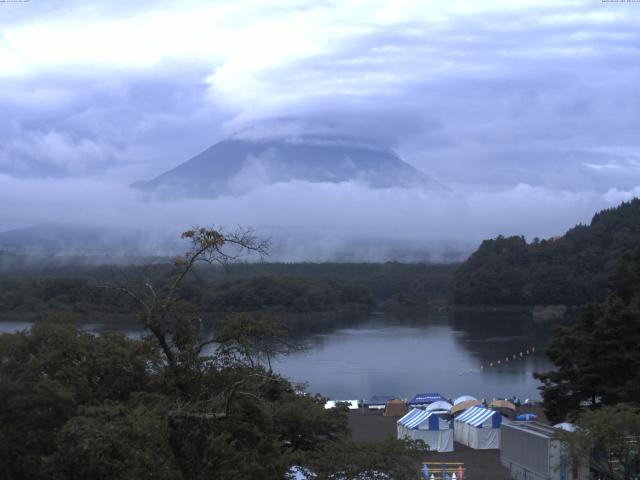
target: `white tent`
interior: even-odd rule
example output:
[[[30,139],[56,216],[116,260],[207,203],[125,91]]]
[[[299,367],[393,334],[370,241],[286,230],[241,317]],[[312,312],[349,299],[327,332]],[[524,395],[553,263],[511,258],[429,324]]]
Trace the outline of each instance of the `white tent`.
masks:
[[[399,439],[406,438],[417,440],[421,440],[427,444],[431,451],[445,452],[449,452],[453,451],[453,432],[450,421],[446,417],[446,415],[419,409],[413,409],[397,421],[397,436]]]
[[[330,409],[335,407],[339,404],[346,404],[349,410],[355,410],[359,408],[359,401],[357,400],[330,400],[325,403],[324,409]]]
[[[473,449],[496,449],[500,448],[500,427],[502,420],[502,416],[500,412],[477,406],[473,406],[457,417],[454,422],[454,440]]]
[[[428,411],[443,411],[449,413],[452,407],[453,406],[449,403],[445,401],[437,401],[428,405],[425,410]]]
[[[554,429],[555,428],[561,429],[570,432],[574,432],[576,429],[575,425],[571,423],[565,422],[564,422],[553,425]]]
[[[468,395],[462,395],[464,396],[457,397],[453,402],[453,404],[454,406],[464,401],[474,400],[478,400],[478,399],[472,396]]]

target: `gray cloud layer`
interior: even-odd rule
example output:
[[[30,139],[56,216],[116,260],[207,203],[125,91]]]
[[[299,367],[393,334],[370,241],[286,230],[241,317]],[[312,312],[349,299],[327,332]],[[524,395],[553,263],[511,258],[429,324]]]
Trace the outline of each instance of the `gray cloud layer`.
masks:
[[[0,230],[37,223],[69,221],[114,225],[218,223],[251,224],[274,232],[295,230],[312,239],[317,229],[333,231],[332,243],[318,240],[317,254],[384,232],[385,238],[414,242],[471,242],[503,232],[543,236],[557,234],[578,221],[588,221],[592,212],[638,193],[640,179],[640,9],[634,4],[596,4],[592,2],[553,2],[534,7],[496,0],[483,10],[464,2],[441,8],[421,1],[391,10],[381,2],[367,11],[348,4],[292,4],[258,10],[253,5],[227,6],[230,12],[212,10],[205,4],[146,3],[139,8],[111,2],[76,2],[60,7],[58,2],[33,2],[21,11],[1,4],[0,61],[8,65],[0,79]],[[393,148],[407,161],[453,189],[448,194],[399,190],[369,191],[352,184],[322,185],[284,184],[263,188],[241,198],[167,204],[145,201],[125,187],[135,180],[147,179],[183,161],[222,138],[248,128],[280,132],[327,128],[374,140]],[[83,28],[97,29],[113,25],[113,41],[131,40],[131,48],[114,49]],[[176,31],[162,44],[165,17],[176,18]],[[157,51],[136,37],[136,25],[155,42],[164,45]],[[296,249],[294,241],[287,249],[298,259],[312,253]],[[205,26],[228,14],[220,29]],[[83,42],[96,50],[95,60],[83,51]],[[59,55],[47,47],[48,41],[62,45]],[[11,56],[12,48],[20,51],[22,61]],[[39,59],[38,41],[46,55]]]

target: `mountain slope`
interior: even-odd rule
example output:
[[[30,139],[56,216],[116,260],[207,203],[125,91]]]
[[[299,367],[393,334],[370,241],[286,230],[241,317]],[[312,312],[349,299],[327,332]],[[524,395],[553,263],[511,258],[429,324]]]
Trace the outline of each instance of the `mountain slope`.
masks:
[[[223,194],[239,195],[263,185],[296,180],[302,181],[335,183],[353,181],[375,188],[399,187],[420,188],[439,185],[427,176],[399,158],[395,153],[374,144],[355,140],[324,136],[306,136],[293,139],[250,140],[234,138],[219,142],[191,159],[147,182],[136,182],[132,187],[169,196],[214,197]]]
[[[578,225],[559,238],[527,243],[523,237],[501,237],[485,241],[456,272],[452,286],[455,303],[463,305],[508,305],[563,304],[578,305],[602,301],[606,295],[609,279],[628,254],[640,248],[640,199],[634,199],[615,208],[604,210],[596,214],[589,225]]]

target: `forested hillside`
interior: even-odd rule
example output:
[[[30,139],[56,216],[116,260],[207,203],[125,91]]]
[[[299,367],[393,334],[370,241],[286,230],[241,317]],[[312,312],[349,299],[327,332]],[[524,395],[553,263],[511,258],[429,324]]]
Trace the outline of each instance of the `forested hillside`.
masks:
[[[447,300],[449,285],[456,265],[437,265],[392,263],[378,264],[248,263],[235,265],[228,270],[202,266],[195,271],[197,275],[184,281],[181,290],[182,297],[194,308],[203,313],[259,312],[278,314],[306,314],[314,312],[333,312],[356,308],[364,311],[397,307],[440,305]],[[65,266],[6,270],[0,273],[0,320],[44,319],[49,313],[63,311],[94,320],[118,317],[132,317],[137,307],[131,298],[112,288],[104,288],[105,285],[117,286],[143,285],[149,281],[157,281],[160,286],[171,270],[171,264],[163,263],[150,266],[100,267]]]
[[[615,208],[604,210],[594,215],[590,225],[578,225],[570,230],[562,237],[545,240],[534,239],[530,244],[522,237],[500,237],[484,241],[476,252],[456,270],[452,286],[453,298],[457,305],[544,305],[557,304],[578,305],[602,301],[606,296],[609,276],[617,269],[625,254],[640,244],[640,199],[634,199]]]

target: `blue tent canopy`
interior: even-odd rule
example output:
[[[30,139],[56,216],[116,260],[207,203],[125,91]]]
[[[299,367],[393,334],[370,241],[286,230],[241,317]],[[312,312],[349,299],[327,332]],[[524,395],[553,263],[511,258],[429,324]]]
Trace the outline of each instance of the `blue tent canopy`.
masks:
[[[407,403],[410,405],[427,405],[437,401],[447,401],[441,394],[437,393],[417,393],[412,400]]]
[[[537,415],[536,415],[532,413],[521,413],[523,414],[519,414],[516,418],[516,420],[521,421],[532,421],[537,419]]]

